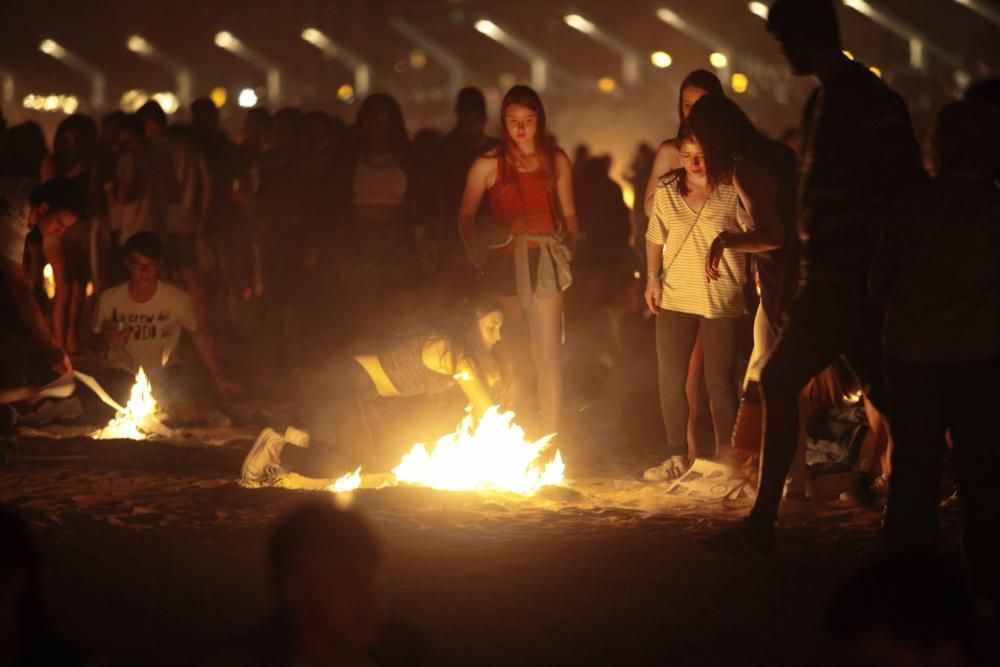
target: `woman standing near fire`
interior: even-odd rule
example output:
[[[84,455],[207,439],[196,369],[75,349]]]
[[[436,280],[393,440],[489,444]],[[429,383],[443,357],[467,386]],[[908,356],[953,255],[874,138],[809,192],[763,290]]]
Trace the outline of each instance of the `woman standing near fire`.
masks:
[[[515,364],[526,358],[529,341],[537,378],[538,402],[542,433],[558,432],[563,393],[560,357],[563,317],[563,292],[571,282],[569,266],[579,229],[572,193],[572,167],[568,156],[554,145],[547,133],[545,110],[535,90],[519,84],[508,91],[501,105],[502,131],[501,144],[478,158],[470,167],[458,219],[458,229],[471,260],[482,272],[486,288],[497,294],[502,305]],[[477,229],[475,214],[483,198],[487,196],[496,234]]]
[[[662,141],[655,155],[654,162],[645,191],[643,203],[645,215],[648,219],[652,213],[655,190],[661,178],[681,167],[677,136],[686,122],[692,107],[700,99],[706,95],[724,96],[722,84],[716,75],[706,70],[698,69],[690,72],[681,83],[678,96],[678,117],[680,121],[676,137]],[[699,441],[699,424],[703,422],[703,416],[709,403],[704,382],[704,360],[701,336],[695,342],[688,369],[685,391],[689,403],[688,440],[692,454],[715,447]],[[636,236],[636,244],[642,244],[643,229]]]
[[[737,219],[738,195],[735,186],[714,179],[714,174],[707,171],[702,147],[685,124],[677,141],[682,167],[664,177],[656,188],[653,211],[646,234],[647,268],[646,304],[656,316],[656,341],[661,409],[667,436],[668,458],[661,464],[644,471],[646,481],[666,481],[680,477],[689,467],[687,434],[688,408],[685,386],[690,357],[697,337],[703,340],[706,382],[709,394],[717,448],[724,448],[730,441],[736,414],[737,394],[733,379],[739,320],[746,312],[743,288],[746,278],[746,258],[743,253],[725,249],[718,270],[718,279],[711,282],[705,280],[705,257],[717,236],[742,232]]]
[[[378,453],[365,415],[367,404],[377,399],[435,394],[458,386],[469,402],[474,417],[479,418],[492,406],[499,403],[500,373],[491,351],[500,340],[504,318],[500,305],[488,296],[464,305],[453,319],[435,330],[424,332],[375,353],[336,358],[302,382],[303,403],[309,401],[307,409],[314,414],[306,419],[310,427],[318,426],[321,440],[308,447],[291,445],[271,428],[264,429],[245,459],[242,468],[242,483],[247,486],[280,485],[282,477],[291,471],[307,477],[326,478],[343,472],[345,455],[354,459],[347,462],[352,468],[362,461],[366,468],[388,462],[373,459]],[[332,430],[332,437],[321,437]]]

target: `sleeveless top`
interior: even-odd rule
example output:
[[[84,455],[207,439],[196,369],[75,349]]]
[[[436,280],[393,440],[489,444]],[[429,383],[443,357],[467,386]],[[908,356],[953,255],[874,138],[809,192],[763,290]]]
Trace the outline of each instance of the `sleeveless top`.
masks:
[[[556,233],[558,225],[554,215],[550,174],[542,167],[530,172],[521,172],[506,164],[502,156],[498,156],[496,179],[488,191],[489,204],[494,224],[516,236],[525,234],[538,235],[550,235]],[[514,243],[491,251],[491,253],[499,255],[511,255],[514,251]],[[538,244],[530,244],[532,248]]]
[[[456,382],[451,376],[433,371],[424,364],[422,356],[424,346],[429,338],[425,335],[412,338],[377,355],[379,361],[386,375],[402,397],[438,393],[448,389]]]
[[[706,278],[705,261],[712,243],[721,231],[736,232],[744,231],[738,220],[738,195],[735,186],[719,184],[698,213],[692,210],[679,190],[680,169],[663,178],[655,190],[653,211],[648,224],[646,239],[655,245],[663,245],[662,297],[660,308],[697,315],[709,319],[742,316],[746,311],[743,289],[747,277],[746,253],[724,249],[719,268],[721,279],[709,282]]]

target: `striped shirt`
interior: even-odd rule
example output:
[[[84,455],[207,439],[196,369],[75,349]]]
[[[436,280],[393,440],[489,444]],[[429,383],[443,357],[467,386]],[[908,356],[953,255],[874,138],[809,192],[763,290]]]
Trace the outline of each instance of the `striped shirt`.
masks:
[[[705,266],[711,244],[721,231],[738,232],[745,230],[747,216],[738,216],[738,195],[734,186],[721,184],[713,192],[700,212],[695,213],[680,194],[678,175],[669,175],[658,183],[654,196],[654,205],[645,237],[650,243],[663,246],[662,298],[660,308],[697,315],[706,318],[738,317],[747,313],[742,289],[747,277],[746,257],[745,253],[724,250],[719,267],[721,279],[709,282],[706,277]]]

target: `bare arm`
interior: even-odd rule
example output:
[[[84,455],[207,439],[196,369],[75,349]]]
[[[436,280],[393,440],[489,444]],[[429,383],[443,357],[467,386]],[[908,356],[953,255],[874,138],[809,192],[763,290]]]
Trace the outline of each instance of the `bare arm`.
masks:
[[[53,365],[53,369],[61,375],[71,369],[70,363],[62,349],[56,342],[47,322],[34,296],[30,281],[25,274],[21,264],[3,258],[0,263],[10,296],[16,307],[21,319],[38,342],[46,351]]]
[[[654,243],[646,239],[646,265],[647,271],[646,286],[644,294],[644,300],[651,313],[657,314],[662,297],[662,288],[660,276],[662,265],[663,245]]]
[[[61,239],[56,237],[43,237],[43,244],[44,257],[52,267],[55,290],[52,312],[54,334],[57,344],[61,346],[65,345],[65,337],[67,333],[67,319],[70,294],[70,286],[67,271],[65,255]]]
[[[646,188],[643,206],[647,217],[652,214],[655,191],[660,178],[671,171],[681,167],[679,152],[673,143],[665,142],[659,148],[655,156],[654,162]]]
[[[566,242],[571,251],[575,251],[576,242],[579,232],[579,224],[573,196],[572,165],[567,155],[562,151],[557,151],[556,158],[557,192],[559,207],[564,219]]]
[[[427,341],[422,351],[422,360],[425,366],[434,372],[452,376],[456,381],[472,407],[473,414],[478,420],[494,404],[493,400],[487,388],[487,381],[477,373],[471,363],[464,359],[460,359],[456,365],[452,360],[449,341],[441,339]]]
[[[486,258],[477,256],[482,254],[476,236],[476,214],[490,183],[495,179],[498,159],[484,156],[476,159],[469,170],[465,188],[460,206],[457,224],[459,233],[471,261],[477,266],[481,266]]]
[[[209,372],[214,389],[225,400],[243,397],[246,392],[240,385],[228,379],[223,373],[217,359],[212,342],[200,327],[190,333],[192,343],[199,357]]]
[[[706,258],[706,274],[709,280],[718,280],[721,276],[718,269],[723,254],[726,249],[746,253],[763,253],[781,247],[785,242],[785,231],[781,221],[777,205],[778,183],[771,174],[757,166],[750,164],[741,164],[734,176],[733,181],[741,201],[755,228],[742,232],[723,232],[713,240]]]

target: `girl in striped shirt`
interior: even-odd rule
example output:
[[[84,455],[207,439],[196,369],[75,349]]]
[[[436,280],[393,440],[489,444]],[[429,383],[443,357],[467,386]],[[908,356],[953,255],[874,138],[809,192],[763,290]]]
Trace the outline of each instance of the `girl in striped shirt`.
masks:
[[[684,128],[677,140],[682,168],[669,173],[657,186],[646,236],[647,271],[646,304],[657,317],[656,333],[661,409],[667,435],[668,457],[663,463],[646,471],[643,477],[649,481],[666,481],[680,476],[689,467],[687,440],[688,403],[684,388],[688,364],[695,341],[700,331],[704,347],[706,383],[709,393],[717,445],[729,445],[737,408],[737,391],[734,374],[739,319],[747,313],[742,289],[747,277],[746,256],[742,253],[724,250],[718,266],[719,280],[707,281],[705,272],[706,260],[713,241],[722,233],[738,233],[744,230],[737,218],[738,196],[735,186],[713,182],[708,178],[702,149],[688,129]]]

